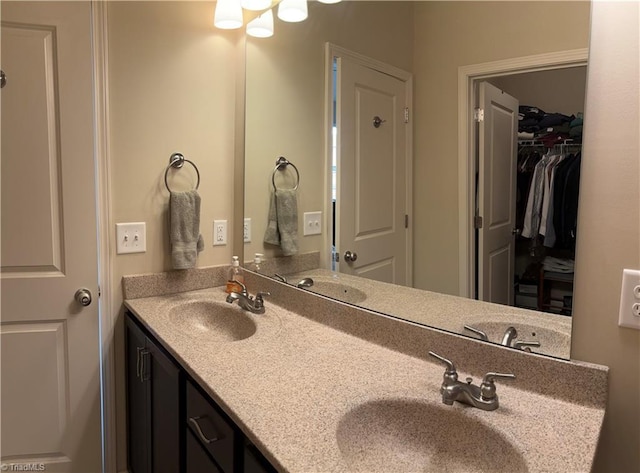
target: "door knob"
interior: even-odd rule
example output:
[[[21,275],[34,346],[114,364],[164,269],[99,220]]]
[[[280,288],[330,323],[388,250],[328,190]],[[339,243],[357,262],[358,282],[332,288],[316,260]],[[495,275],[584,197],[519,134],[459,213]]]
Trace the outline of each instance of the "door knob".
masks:
[[[358,256],[357,255],[355,252],[347,251],[346,251],[344,255],[344,257],[345,261],[350,262],[354,262],[356,261]]]
[[[513,228],[512,231],[512,235],[519,236],[521,233],[521,229],[517,228]]]
[[[80,305],[84,306],[88,306],[90,305],[92,301],[92,297],[91,293],[88,289],[84,288],[81,288],[76,291],[75,295],[75,299]]]

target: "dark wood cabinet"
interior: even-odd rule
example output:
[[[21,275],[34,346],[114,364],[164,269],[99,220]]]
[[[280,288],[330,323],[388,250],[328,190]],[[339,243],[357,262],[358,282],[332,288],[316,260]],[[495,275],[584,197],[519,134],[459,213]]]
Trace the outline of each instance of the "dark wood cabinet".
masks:
[[[160,345],[135,317],[127,310],[126,315],[127,387],[128,465],[130,473],[272,473],[276,471],[235,424],[205,392]]]
[[[180,457],[181,436],[180,413],[180,369],[145,333],[141,327],[129,316],[126,321],[126,339],[127,353],[128,449],[129,469],[130,473],[174,473],[181,470]]]

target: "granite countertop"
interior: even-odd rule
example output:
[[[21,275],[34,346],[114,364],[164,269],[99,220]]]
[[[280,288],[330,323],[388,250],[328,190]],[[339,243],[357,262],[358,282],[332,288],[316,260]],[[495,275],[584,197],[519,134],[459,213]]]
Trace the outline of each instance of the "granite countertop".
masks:
[[[389,471],[389,465],[395,465],[394,471],[528,471],[533,472],[590,471],[604,414],[604,398],[592,404],[553,397],[523,389],[515,381],[497,382],[501,406],[495,411],[488,412],[455,403],[452,407],[443,405],[439,391],[444,369],[441,364],[403,353],[355,336],[277,305],[275,296],[267,302],[265,315],[253,315],[225,302],[226,295],[221,287],[175,294],[126,300],[125,304],[240,427],[280,472],[304,472]],[[207,331],[192,327],[172,309],[204,301],[220,304],[220,310],[235,311],[239,317],[250,317],[255,324],[255,334],[239,341],[212,340]],[[571,368],[570,363],[520,353],[456,337],[478,350],[499,350],[510,356],[547,363],[558,361],[560,369]],[[366,447],[357,443],[363,439],[377,444],[369,463],[360,456]],[[308,309],[329,311],[338,303],[316,297],[320,305]],[[456,359],[461,380],[467,376],[463,361]],[[434,445],[429,454],[422,453],[420,445]],[[402,330],[408,330],[406,322],[391,320]],[[533,376],[537,374],[515,372],[517,376]],[[385,426],[373,433],[379,420]],[[597,386],[597,397],[607,390]],[[282,286],[275,291],[296,291]],[[426,422],[419,418],[425,413],[430,413]],[[574,389],[591,382],[587,378]],[[416,326],[414,330],[431,330]]]
[[[287,275],[289,282],[294,284],[304,277],[311,277],[315,284],[308,290],[366,308],[412,321],[472,337],[478,336],[464,329],[464,324],[481,329],[487,333],[490,341],[500,343],[505,330],[510,326],[515,326],[518,330],[518,340],[539,341],[540,347],[532,347],[531,352],[544,354],[566,359],[570,358],[571,317],[496,304],[376,281],[323,269],[315,269]]]

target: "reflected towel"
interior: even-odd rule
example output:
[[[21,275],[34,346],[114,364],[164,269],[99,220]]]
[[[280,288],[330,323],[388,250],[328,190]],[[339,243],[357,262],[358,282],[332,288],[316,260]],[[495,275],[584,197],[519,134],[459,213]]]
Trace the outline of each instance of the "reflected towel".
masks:
[[[201,199],[196,190],[184,192],[171,192],[169,206],[169,224],[172,265],[173,269],[187,269],[195,267],[198,253],[204,249],[204,243],[199,231],[200,215],[200,205]]]
[[[273,245],[280,246],[285,256],[295,255],[298,251],[298,238],[297,229],[298,225],[297,202],[297,192],[293,189],[277,189],[271,196],[267,227],[264,238],[264,242]]]

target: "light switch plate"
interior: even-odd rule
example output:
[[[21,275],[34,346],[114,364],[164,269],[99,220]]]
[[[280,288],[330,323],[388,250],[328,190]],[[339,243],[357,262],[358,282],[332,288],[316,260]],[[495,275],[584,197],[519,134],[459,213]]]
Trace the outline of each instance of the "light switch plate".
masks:
[[[133,222],[131,223],[120,223],[116,224],[116,246],[117,254],[142,253],[146,252],[146,222]]]
[[[304,212],[304,226],[303,235],[316,235],[322,233],[322,226],[321,222],[322,216],[322,211],[318,211],[314,212]]]
[[[640,330],[640,270],[623,269],[622,285],[619,315],[619,326],[630,328],[634,328]]]

